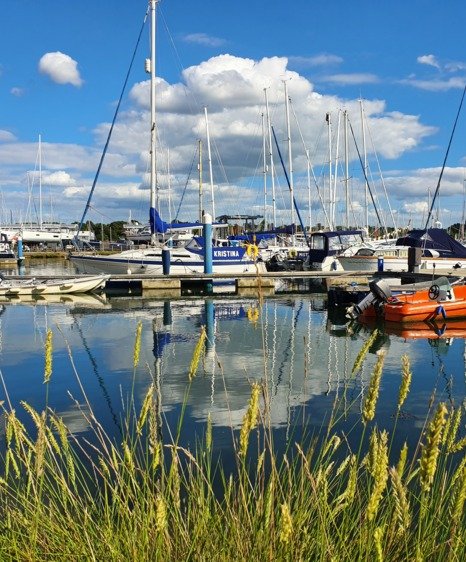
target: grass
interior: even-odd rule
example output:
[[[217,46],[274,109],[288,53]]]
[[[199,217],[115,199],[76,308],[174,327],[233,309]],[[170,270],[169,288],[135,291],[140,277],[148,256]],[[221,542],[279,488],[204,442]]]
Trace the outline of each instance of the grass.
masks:
[[[269,424],[267,382],[254,383],[240,433],[232,433],[235,466],[226,468],[215,458],[210,417],[194,451],[178,444],[183,420],[183,408],[176,432],[165,443],[162,439],[162,418],[155,379],[150,385],[138,411],[131,399],[127,406],[122,441],[117,443],[106,434],[82,387],[87,407],[83,414],[92,430],[92,440],[73,435],[49,406],[39,413],[23,402],[22,406],[36,428],[30,435],[7,399],[4,405],[6,445],[0,482],[0,560],[227,560],[398,561],[465,560],[466,542],[464,505],[466,498],[466,438],[459,433],[463,420],[463,407],[452,408],[440,403],[430,412],[417,447],[392,451],[392,439],[398,417],[394,421],[392,433],[380,430],[374,422],[385,355],[379,355],[364,399],[360,422],[351,430],[361,435],[359,447],[352,449],[346,435],[338,432],[335,425],[342,413],[342,402],[336,399],[328,429],[279,453]],[[46,396],[53,381],[53,336],[49,331],[45,344],[44,381]],[[186,397],[198,371],[205,334],[202,330],[186,375]],[[408,395],[411,375],[408,356],[400,361],[400,388],[397,412]],[[142,328],[138,325],[134,347],[134,371],[138,367]],[[361,367],[370,345],[366,342],[357,358],[353,374]],[[389,457],[398,459],[395,466],[389,466]]]

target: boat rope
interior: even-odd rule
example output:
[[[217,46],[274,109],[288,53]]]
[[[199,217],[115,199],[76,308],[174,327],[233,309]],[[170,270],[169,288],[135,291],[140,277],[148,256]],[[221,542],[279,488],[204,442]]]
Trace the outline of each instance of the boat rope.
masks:
[[[309,152],[306,146],[302,132],[296,114],[294,107],[290,98],[290,105],[297,127],[304,150],[306,157],[307,162],[309,166],[310,170],[320,203],[321,203],[325,218],[330,228],[330,220],[328,216],[320,189],[315,175],[314,168],[312,164],[309,156]]]
[[[436,308],[435,313],[436,317],[437,315],[441,314],[444,320],[448,319],[447,318],[446,312],[443,306],[441,305],[440,305]]]
[[[383,190],[387,203],[388,208],[395,230],[395,235],[398,231],[398,226],[392,209],[386,187],[385,181],[383,176],[377,151],[376,150],[374,142],[371,131],[371,130],[368,126],[367,128],[371,142],[374,155]],[[363,107],[363,113],[365,117],[364,109]],[[367,120],[365,125],[367,126]]]
[[[87,201],[74,241],[75,247],[78,247],[78,239],[88,211],[90,207],[90,203],[98,180],[103,163],[113,131],[116,120],[128,82],[142,35],[149,13],[149,8],[145,14],[135,47],[133,53],[118,102],[110,128],[107,137],[106,141],[92,185]]]
[[[291,191],[291,186],[290,182],[284,162],[282,156],[277,139],[274,127],[272,126],[271,128],[276,146],[285,176],[289,188]],[[305,239],[307,245],[309,246],[309,242],[302,218],[294,196],[293,194],[293,204],[297,214]],[[294,225],[292,225],[293,231],[294,229]]]
[[[440,186],[447,160],[450,149],[457,124],[463,103],[466,91],[466,87],[465,85],[462,95],[460,103],[454,123],[454,125],[450,137],[446,153],[444,159],[440,174],[436,188],[427,217],[425,227],[426,232],[432,215],[434,205],[439,192]]]

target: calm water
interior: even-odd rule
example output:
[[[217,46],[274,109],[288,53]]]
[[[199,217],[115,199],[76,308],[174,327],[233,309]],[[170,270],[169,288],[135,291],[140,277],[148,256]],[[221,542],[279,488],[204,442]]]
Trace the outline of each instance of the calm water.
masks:
[[[87,406],[78,378],[87,397],[107,431],[118,438],[120,422],[133,387],[137,402],[142,400],[152,380],[156,381],[160,392],[165,430],[175,430],[183,399],[187,402],[182,438],[183,444],[193,446],[197,437],[201,436],[209,413],[214,424],[214,445],[227,455],[231,447],[231,430],[240,428],[249,398],[251,381],[265,380],[269,388],[271,421],[279,444],[298,440],[303,429],[319,431],[327,425],[334,402],[338,399],[343,414],[338,426],[347,432],[359,420],[363,397],[379,350],[384,350],[386,355],[376,419],[378,425],[392,430],[401,375],[400,358],[406,352],[411,358],[413,374],[411,390],[396,428],[396,441],[417,441],[433,392],[435,399],[460,404],[465,396],[465,330],[449,327],[440,339],[432,331],[429,338],[412,339],[413,333],[381,334],[370,350],[361,370],[353,377],[351,373],[356,356],[373,329],[355,324],[350,330],[329,320],[325,295],[293,295],[267,299],[260,308],[257,301],[235,298],[197,298],[167,301],[137,297],[107,297],[79,296],[54,300],[4,302],[0,319],[0,366],[5,388],[0,389],[0,400],[9,400],[17,412],[21,412],[20,401],[25,400],[39,410],[47,403],[63,417],[70,430],[81,436],[88,436],[89,429],[84,416]],[[202,326],[206,326],[208,338],[196,378],[188,386],[188,369]],[[53,331],[53,371],[47,397],[43,381],[45,336],[48,328]],[[142,325],[140,363],[133,372],[133,351],[136,331],[139,321]],[[358,428],[349,435],[350,443],[358,444],[359,432]]]

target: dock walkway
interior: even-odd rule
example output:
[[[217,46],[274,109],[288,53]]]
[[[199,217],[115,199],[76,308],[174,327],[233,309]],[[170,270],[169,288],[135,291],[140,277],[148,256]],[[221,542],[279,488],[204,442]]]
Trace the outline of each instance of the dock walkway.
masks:
[[[230,274],[226,273],[162,275],[134,274],[112,274],[108,282],[105,290],[127,291],[131,293],[135,291],[153,291],[161,295],[165,293],[172,295],[187,291],[203,293],[210,290],[212,285],[225,284],[235,285],[235,291],[239,294],[243,292],[256,292],[260,290],[267,294],[273,294],[278,286],[298,284],[302,291],[307,291],[312,286],[320,285],[323,291],[332,286],[350,284],[366,285],[373,278],[401,278],[401,283],[412,283],[429,280],[441,276],[446,276],[453,279],[457,279],[466,276],[466,269],[441,270],[424,270],[415,273],[383,272],[373,274],[362,271],[349,272],[343,271],[285,271],[263,272],[255,276],[248,273]],[[65,279],[71,276],[67,275],[10,275],[8,279]],[[72,277],[85,277],[85,275],[73,274]]]

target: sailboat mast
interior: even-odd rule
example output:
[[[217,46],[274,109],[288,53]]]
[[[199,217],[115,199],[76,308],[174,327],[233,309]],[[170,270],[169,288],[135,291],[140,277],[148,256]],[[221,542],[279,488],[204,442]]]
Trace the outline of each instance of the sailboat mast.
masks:
[[[346,109],[344,112],[344,126],[345,148],[345,194],[346,206],[346,228],[349,229],[349,183],[349,165],[348,142],[348,113]]]
[[[171,190],[171,183],[170,162],[170,150],[168,146],[167,151],[167,177],[168,199],[168,204],[169,220],[170,224],[172,223],[172,219]]]
[[[326,119],[328,134],[328,153],[329,175],[329,183],[328,181],[329,189],[328,194],[329,200],[329,228],[332,229],[334,228],[333,221],[334,216],[332,202],[332,140],[331,115],[328,111],[326,114]]]
[[[264,88],[266,109],[267,121],[268,136],[269,146],[269,160],[271,176],[272,203],[272,221],[273,219],[272,230],[276,225],[276,197],[275,193],[274,170],[273,152],[272,137],[272,132],[268,100],[267,92],[267,88]]]
[[[369,223],[368,210],[368,193],[367,170],[367,151],[366,146],[365,123],[362,99],[360,99],[361,126],[362,128],[362,138],[363,148],[364,162],[363,167],[364,165],[365,187],[365,226],[368,235],[369,233],[369,228],[368,221]]]
[[[204,107],[206,126],[207,147],[208,151],[209,176],[210,182],[211,191],[212,211],[212,216],[215,221],[215,205],[214,194],[213,175],[212,166],[211,149],[210,140],[209,125],[208,118],[207,107]]]
[[[199,221],[202,225],[203,219],[203,205],[202,182],[202,141],[199,139],[198,143],[199,151],[198,172],[199,170]]]
[[[293,234],[292,235],[292,243],[294,246],[295,241],[294,222],[294,195],[293,172],[291,144],[290,124],[289,101],[287,84],[284,80],[285,98],[286,117],[287,131],[288,157],[289,183],[290,181],[290,200],[291,222]]]
[[[261,115],[262,137],[263,163],[263,174],[264,196],[264,226],[263,230],[267,230],[267,167],[266,144],[265,118],[263,111]]]
[[[332,195],[332,206],[333,212],[332,221],[335,226],[336,224],[336,219],[337,185],[338,177],[339,155],[340,132],[341,118],[341,109],[338,113],[337,126],[336,144],[335,151],[335,156],[334,173]]]
[[[39,133],[39,225],[41,230],[42,228],[43,221],[42,210],[42,165],[41,144],[41,136]]]
[[[151,45],[150,62],[150,113],[151,117],[150,142],[150,206],[151,240],[151,244],[156,244],[155,221],[155,210],[157,205],[156,196],[156,135],[155,100],[155,55],[156,33],[156,5],[158,0],[150,0],[151,22],[151,36],[150,41]]]

